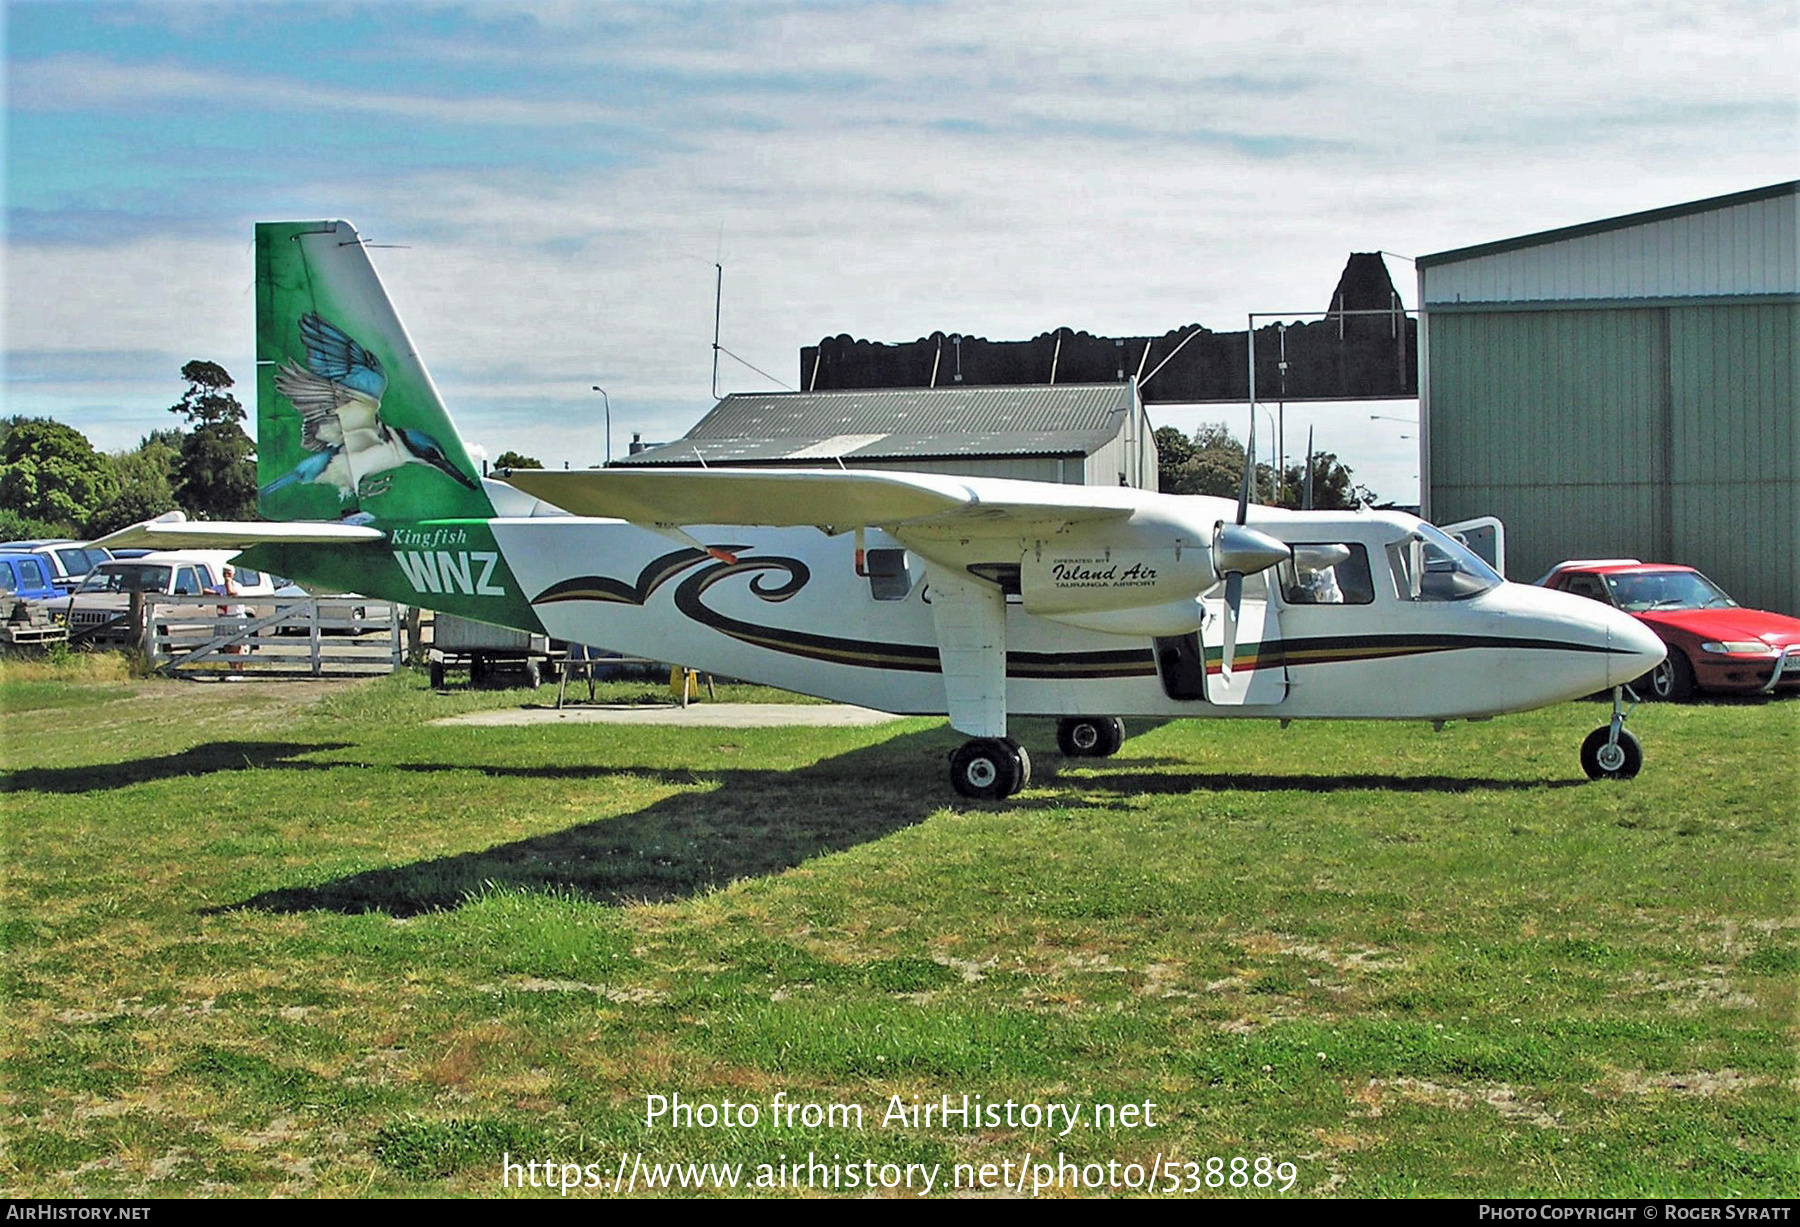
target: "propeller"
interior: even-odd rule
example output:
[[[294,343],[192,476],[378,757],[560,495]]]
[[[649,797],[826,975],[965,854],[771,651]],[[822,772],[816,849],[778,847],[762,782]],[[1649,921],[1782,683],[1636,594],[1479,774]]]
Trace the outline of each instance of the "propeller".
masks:
[[[1255,410],[1252,406],[1251,423],[1235,523],[1218,522],[1214,529],[1212,563],[1214,571],[1225,583],[1225,620],[1222,639],[1221,675],[1229,680],[1234,662],[1243,585],[1245,575],[1260,572],[1292,556],[1290,547],[1266,533],[1246,527],[1247,511],[1254,476],[1255,456]]]

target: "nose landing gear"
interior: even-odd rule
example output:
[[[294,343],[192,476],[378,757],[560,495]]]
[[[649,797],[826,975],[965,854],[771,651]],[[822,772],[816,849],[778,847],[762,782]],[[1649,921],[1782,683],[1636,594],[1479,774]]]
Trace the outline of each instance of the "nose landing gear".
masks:
[[[1624,706],[1625,687],[1615,687],[1613,693],[1613,714],[1610,723],[1594,730],[1584,739],[1580,752],[1581,765],[1590,779],[1631,779],[1637,775],[1642,765],[1643,753],[1637,738],[1624,728],[1624,722],[1637,704],[1635,694],[1630,709]]]

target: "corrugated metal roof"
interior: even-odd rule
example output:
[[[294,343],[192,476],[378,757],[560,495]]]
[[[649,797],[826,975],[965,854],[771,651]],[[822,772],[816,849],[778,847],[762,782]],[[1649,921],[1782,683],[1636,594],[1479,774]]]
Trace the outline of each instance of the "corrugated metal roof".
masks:
[[[1521,236],[1420,256],[1414,266],[1422,269],[1649,224],[1686,217],[1755,202],[1793,196],[1800,191],[1800,181],[1788,181],[1759,188]]]
[[[795,461],[946,457],[969,455],[1090,455],[1120,432],[1134,405],[1131,383],[1091,385],[955,387],[735,394],[724,399],[682,439],[619,461],[630,465]]]
[[[1791,184],[1788,191],[1770,194],[1748,193],[1711,206],[1617,220],[1631,223],[1570,232],[1553,232],[1555,239],[1499,248],[1437,264],[1420,259],[1422,294],[1428,312],[1481,308],[1487,304],[1629,304],[1634,300],[1740,299],[1746,296],[1800,295],[1800,203]]]

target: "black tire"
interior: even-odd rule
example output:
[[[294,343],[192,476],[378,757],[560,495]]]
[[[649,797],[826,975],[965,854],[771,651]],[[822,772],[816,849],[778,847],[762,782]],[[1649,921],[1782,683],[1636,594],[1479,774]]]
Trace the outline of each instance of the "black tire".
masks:
[[[1589,734],[1581,746],[1580,759],[1584,771],[1590,779],[1632,779],[1639,773],[1643,758],[1641,747],[1633,734],[1625,729],[1620,729],[1616,747],[1610,745],[1610,726],[1601,726]]]
[[[1059,748],[1065,757],[1106,757],[1118,752],[1124,740],[1124,722],[1116,717],[1068,717],[1058,721],[1057,736]]]
[[[1681,701],[1692,697],[1696,688],[1693,668],[1684,651],[1671,646],[1664,661],[1646,677],[1645,682],[1648,695],[1658,700]]]
[[[541,686],[543,678],[543,663],[534,657],[523,661],[523,683],[526,688],[536,689]]]
[[[432,660],[429,664],[429,679],[431,688],[435,690],[443,690],[445,683],[445,666],[443,660]]]
[[[1017,791],[1023,774],[1023,759],[1016,747],[1001,739],[981,738],[966,742],[950,755],[951,783],[961,796],[977,800],[994,800],[1001,799]]]

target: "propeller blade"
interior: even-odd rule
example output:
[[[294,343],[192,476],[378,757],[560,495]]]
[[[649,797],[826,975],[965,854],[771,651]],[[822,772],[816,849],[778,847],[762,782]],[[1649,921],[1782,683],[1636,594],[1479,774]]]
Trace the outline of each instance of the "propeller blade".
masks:
[[[1240,608],[1243,588],[1244,576],[1241,572],[1233,571],[1226,576],[1224,623],[1222,638],[1221,676],[1229,681],[1234,661]]]
[[[1245,467],[1241,482],[1236,521],[1237,525],[1245,525],[1247,517],[1247,508],[1253,484],[1256,452],[1255,447],[1255,407],[1252,406]]]
[[[1309,427],[1308,441],[1302,490],[1301,510],[1308,511],[1313,510],[1313,429]]]

